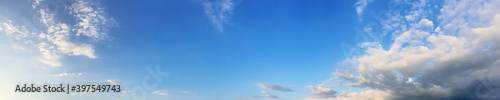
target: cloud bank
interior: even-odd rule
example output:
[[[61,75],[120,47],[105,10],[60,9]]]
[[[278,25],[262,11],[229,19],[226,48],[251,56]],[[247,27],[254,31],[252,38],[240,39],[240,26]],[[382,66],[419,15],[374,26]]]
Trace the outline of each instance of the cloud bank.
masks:
[[[500,9],[500,1],[492,0],[447,0],[443,1],[443,5],[431,5],[428,1],[423,0],[419,1],[404,1],[412,7],[401,11],[389,11],[393,14],[389,19],[388,23],[383,23],[384,29],[389,30],[393,35],[392,44],[386,50],[379,43],[365,43],[361,46],[366,54],[354,56],[354,60],[345,62],[353,62],[352,67],[347,70],[339,70],[333,73],[334,79],[339,80],[347,87],[358,88],[367,88],[370,89],[356,93],[344,93],[336,94],[332,89],[336,87],[327,87],[323,86],[311,87],[313,94],[307,99],[314,100],[324,100],[349,99],[360,100],[373,99],[377,100],[398,99],[412,100],[445,99],[500,99],[500,92],[496,91],[500,88],[499,72],[500,68],[500,11],[495,9]]]

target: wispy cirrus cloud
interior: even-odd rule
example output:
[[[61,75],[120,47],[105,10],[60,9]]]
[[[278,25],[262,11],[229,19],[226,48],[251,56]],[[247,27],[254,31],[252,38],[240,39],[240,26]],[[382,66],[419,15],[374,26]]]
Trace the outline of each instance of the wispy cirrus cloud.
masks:
[[[194,92],[186,91],[175,92],[163,91],[154,91],[153,93],[160,95],[177,95],[192,94],[196,94]]]
[[[32,46],[36,48],[40,52],[42,56],[39,60],[42,63],[54,67],[58,67],[64,65],[59,61],[64,55],[73,56],[86,56],[89,58],[93,59],[97,58],[93,44],[98,41],[108,39],[107,30],[108,28],[116,23],[111,17],[107,17],[104,9],[100,7],[98,3],[95,3],[84,0],[56,1],[46,0],[35,0],[32,5],[32,11],[37,12],[34,16],[37,18],[37,22],[26,23],[26,25],[14,25],[12,20],[7,19],[1,22],[0,28],[6,33],[6,35],[19,41],[23,41],[23,45]],[[67,13],[73,17],[67,18],[63,15],[58,15],[57,11],[68,11]],[[23,46],[13,46],[16,47],[21,47],[17,49],[24,49]],[[74,22],[66,20],[64,19],[73,19]],[[85,38],[92,40],[87,42]],[[23,21],[14,21],[18,23]],[[70,23],[75,23],[74,25],[70,25]],[[48,6],[51,5],[52,9]],[[53,9],[58,8],[60,9]]]
[[[261,94],[260,95],[250,96],[253,98],[262,98],[275,99],[279,99],[279,97],[275,95],[272,95],[270,92],[266,91],[261,91]]]
[[[369,5],[367,4],[372,2],[375,0],[359,0],[355,3],[354,7],[355,6],[356,11],[358,15],[358,18],[361,22],[362,20],[361,16],[362,16],[366,8],[367,5]]]
[[[114,80],[107,80],[105,81],[112,85],[121,85],[118,83]]]
[[[107,32],[108,27],[116,23],[112,17],[106,17],[107,15],[103,8],[99,7],[100,6],[96,3],[90,2],[86,2],[82,0],[77,0],[68,7],[66,8],[69,10],[69,14],[73,16],[77,22],[74,26],[73,31],[77,32],[76,33],[76,36],[80,36],[82,35],[91,38],[95,40],[100,40],[107,39],[109,38],[106,32]]]
[[[292,92],[293,90],[292,91],[291,87],[284,85],[277,85],[265,82],[261,82],[263,83],[257,83],[256,85],[262,88],[273,90],[281,91],[286,92]]]
[[[207,16],[210,20],[216,29],[220,32],[224,32],[224,24],[226,24],[228,20],[229,15],[231,15],[233,11],[236,4],[234,1],[230,0],[215,0],[211,1],[206,1],[203,3],[204,11]]]
[[[69,76],[73,77],[71,76],[80,76],[83,74],[81,73],[59,73],[61,74],[49,75],[51,76],[60,77]]]

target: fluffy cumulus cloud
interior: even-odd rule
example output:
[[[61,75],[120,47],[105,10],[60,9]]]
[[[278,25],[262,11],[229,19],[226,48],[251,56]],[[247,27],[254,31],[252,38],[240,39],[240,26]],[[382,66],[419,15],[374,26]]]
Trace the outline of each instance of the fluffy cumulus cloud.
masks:
[[[273,90],[281,91],[286,92],[292,92],[293,90],[292,91],[291,87],[284,85],[277,85],[270,83],[262,82],[264,83],[257,83],[256,85],[262,88]]]
[[[207,16],[210,20],[214,26],[218,31],[223,32],[224,30],[224,24],[227,23],[229,15],[232,14],[234,7],[238,3],[232,0],[213,0],[211,1],[207,1],[203,3],[204,11]]]
[[[313,94],[308,98],[320,100],[328,99],[332,100],[337,99],[358,99],[362,100],[371,99],[381,100],[394,99],[414,99],[419,100],[426,99],[500,99],[500,82],[499,78],[500,64],[500,10],[500,1],[496,0],[444,0],[442,4],[436,6],[429,4],[429,1],[422,0],[420,1],[406,1],[411,7],[402,11],[391,11],[392,15],[382,26],[386,29],[390,29],[394,37],[391,45],[385,49],[380,45],[376,45],[362,46],[367,54],[354,56],[354,60],[345,62],[352,62],[353,67],[348,70],[341,70],[331,73],[347,87],[362,88],[366,88],[371,89],[357,93],[343,94],[335,94],[330,88],[323,86],[311,87]],[[330,93],[329,96],[321,96],[322,93]],[[397,27],[390,27],[395,24],[400,25]]]
[[[108,28],[115,23],[112,18],[107,17],[103,9],[98,4],[82,0],[61,1],[47,0],[34,0],[32,6],[32,10],[37,13],[33,15],[37,22],[24,21],[25,25],[15,25],[13,21],[5,18],[0,23],[0,27],[8,37],[17,41],[23,41],[22,44],[34,47],[43,56],[38,59],[42,63],[54,67],[58,67],[63,65],[59,60],[66,55],[71,56],[85,56],[92,59],[97,58],[93,44],[91,44],[101,40],[109,39],[107,33]],[[69,19],[61,14],[67,14],[73,16]],[[22,50],[26,50],[21,46],[13,46],[16,48]],[[61,11],[67,11],[64,13],[57,13]],[[17,23],[24,22],[22,21],[18,21]]]

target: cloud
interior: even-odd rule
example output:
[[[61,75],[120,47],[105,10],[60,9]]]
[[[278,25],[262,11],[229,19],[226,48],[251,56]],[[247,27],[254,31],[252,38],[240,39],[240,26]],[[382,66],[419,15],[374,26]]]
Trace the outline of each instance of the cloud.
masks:
[[[99,7],[98,4],[90,2],[86,2],[82,0],[77,0],[67,8],[69,10],[69,14],[73,15],[77,21],[77,24],[74,25],[74,27],[73,31],[76,31],[76,36],[80,36],[81,35],[86,36],[92,38],[96,40],[102,40],[108,38],[108,36],[106,32],[108,27],[113,24],[116,23],[113,18],[104,17],[106,16],[106,14],[103,8]]]
[[[310,86],[308,87],[313,91],[308,95],[310,95],[308,99],[315,100],[313,99],[318,99],[333,98],[337,96],[337,93],[334,89],[333,91],[333,86],[331,85],[320,84],[318,87]]]
[[[367,5],[369,5],[367,4],[372,2],[375,0],[358,0],[355,4],[354,6],[357,8],[355,8],[358,15],[359,20],[362,21],[362,18],[361,17],[363,13],[366,8]]]
[[[107,80],[105,81],[112,85],[119,85],[116,81],[112,80]]]
[[[29,36],[29,31],[24,27],[20,26],[22,27],[17,27],[14,25],[13,25],[11,20],[9,20],[4,22],[3,21],[2,26],[4,28],[2,28],[5,32],[6,35],[11,35],[11,34],[16,36],[15,39],[19,39],[27,37],[28,34]]]
[[[355,56],[353,61],[344,61],[347,62],[354,62],[354,71],[346,70],[342,70],[332,73],[336,79],[342,80],[341,84],[346,84],[346,87],[363,88],[370,88],[368,90],[357,93],[330,95],[324,97],[316,96],[316,99],[322,100],[331,99],[413,99],[417,100],[426,99],[500,99],[500,92],[496,92],[500,87],[498,84],[500,80],[493,77],[500,77],[498,73],[500,64],[500,21],[500,11],[492,9],[500,9],[500,1],[476,0],[445,0],[441,8],[436,8],[440,11],[436,19],[427,18],[434,8],[430,6],[419,6],[426,5],[426,0],[417,2],[410,2],[411,9],[406,9],[399,15],[394,15],[382,26],[389,26],[396,23],[400,25],[400,28],[394,28],[393,32],[394,36],[393,41],[389,48],[385,49],[380,45],[375,45],[366,47],[362,47],[366,54]],[[400,19],[408,15],[416,19],[392,21],[391,18]],[[420,12],[416,16],[411,12]],[[310,87],[313,89],[320,90],[316,87]],[[435,28],[434,23],[439,23]]]
[[[256,85],[262,88],[273,90],[281,91],[286,92],[291,92],[294,90],[290,89],[292,88],[285,85],[277,85],[269,83],[264,82],[262,83],[257,83]]]
[[[52,76],[58,77],[69,76],[80,76],[83,74],[81,73],[59,73],[61,74],[49,75]]]
[[[419,22],[417,27],[421,30],[429,32],[434,30],[433,27],[433,22],[427,19],[421,19],[423,20],[419,20],[421,21]]]
[[[63,64],[59,62],[59,60],[60,56],[58,55],[54,52],[52,52],[56,50],[55,49],[53,46],[49,46],[47,43],[43,42],[42,42],[37,45],[38,47],[39,52],[41,52],[43,57],[42,59],[39,59],[39,61],[45,64],[52,66],[60,66]]]
[[[342,100],[389,100],[393,98],[390,98],[389,93],[383,92],[385,91],[372,90],[368,90],[366,91],[360,92],[359,94],[357,93],[353,93],[340,95],[335,99]]]
[[[12,20],[6,20],[1,22],[0,27],[9,37],[18,41],[22,41],[23,45],[28,45],[36,48],[40,52],[42,56],[39,60],[42,63],[54,67],[59,67],[63,65],[60,60],[64,55],[73,56],[85,56],[92,59],[97,58],[93,44],[101,40],[109,39],[107,33],[107,29],[115,23],[112,17],[106,17],[105,11],[98,4],[82,0],[62,1],[40,0],[35,0],[32,5],[34,12],[38,12],[33,16],[37,18],[38,22],[29,22],[24,25],[14,25]],[[57,11],[69,11],[66,13],[70,14],[75,22],[59,19],[67,19],[62,15],[58,15]],[[15,48],[25,51],[24,46],[12,46]],[[87,37],[92,41],[84,41]],[[65,6],[64,10],[57,8]],[[69,23],[77,23],[74,25],[69,25]],[[69,5],[60,5],[62,4],[71,4]]]
[[[175,92],[160,91],[154,91],[153,93],[160,95],[179,95],[190,94],[194,94],[194,92],[187,91]]]
[[[214,1],[208,1],[203,3],[205,13],[207,16],[211,21],[214,26],[214,27],[218,29],[218,31],[223,32],[224,30],[224,24],[227,23],[228,17],[232,12],[234,8],[235,4],[232,0],[216,0]]]
[[[261,91],[261,94],[260,95],[252,96],[254,98],[264,98],[273,99],[277,99],[280,97],[271,94],[270,92],[266,91]]]
[[[96,58],[96,56],[94,54],[94,50],[89,44],[85,44],[83,43],[78,45],[74,43],[69,40],[70,36],[70,33],[69,26],[63,23],[59,23],[55,24],[48,24],[47,34],[38,35],[46,38],[41,38],[47,40],[56,46],[57,46],[57,50],[65,54],[77,56],[80,55],[84,55],[90,58]]]
[[[375,90],[366,90],[368,91],[363,91],[359,93],[340,94],[338,96],[325,98],[317,97],[318,98],[311,97],[305,99],[307,100],[390,100],[394,98],[391,98],[389,93],[383,91]]]

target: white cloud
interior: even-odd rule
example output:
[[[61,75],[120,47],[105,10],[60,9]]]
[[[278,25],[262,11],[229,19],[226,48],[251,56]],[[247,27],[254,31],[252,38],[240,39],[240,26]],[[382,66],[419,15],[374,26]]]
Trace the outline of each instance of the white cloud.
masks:
[[[48,41],[57,46],[57,50],[65,54],[67,54],[73,56],[84,55],[90,58],[96,58],[96,56],[94,54],[94,49],[90,46],[92,45],[82,43],[79,45],[78,45],[74,43],[69,40],[70,36],[70,33],[69,26],[66,26],[68,25],[61,23],[57,23],[59,24],[54,24],[49,26],[47,31],[47,35],[44,36]]]
[[[418,27],[422,30],[425,31],[429,31],[427,32],[432,31],[434,30],[433,27],[433,22],[427,19],[423,19],[419,21],[421,22],[418,23]]]
[[[203,3],[205,13],[207,16],[211,21],[215,28],[216,27],[219,30],[217,31],[223,32],[224,30],[224,24],[227,23],[228,17],[232,12],[234,8],[235,4],[230,0],[216,0],[212,2],[210,2],[208,1]]]
[[[366,8],[367,5],[369,5],[367,4],[372,2],[375,0],[359,0],[355,3],[354,7],[355,6],[357,7],[355,8],[358,15],[359,20],[361,21],[362,19],[361,17],[363,13]]]
[[[307,100],[390,100],[394,98],[391,98],[390,94],[386,92],[378,90],[366,90],[368,91],[363,91],[359,93],[339,94],[338,96],[326,98],[313,98],[311,97],[305,99]]]
[[[274,99],[278,99],[279,97],[275,95],[273,95],[269,92],[267,91],[261,91],[261,94],[260,95],[252,96],[254,98],[263,98]]]
[[[474,41],[475,43],[480,44],[484,44],[492,41],[496,41],[497,37],[500,37],[500,14],[498,14],[494,16],[494,21],[492,21],[492,25],[488,27],[484,27],[478,28],[471,30],[479,37],[477,37],[478,39]]]
[[[52,66],[60,66],[63,64],[59,62],[59,60],[60,56],[56,54],[52,51],[56,51],[55,50],[54,46],[50,46],[44,42],[42,42],[37,45],[38,47],[39,52],[41,52],[43,57],[43,59],[39,59],[39,61],[45,64]]]
[[[61,74],[49,75],[52,76],[58,77],[69,76],[80,76],[83,74],[81,73],[59,73]]]
[[[357,93],[353,93],[340,95],[335,99],[338,100],[390,100],[390,94],[383,91],[375,90],[369,90],[361,92],[359,94]]]
[[[131,91],[123,91],[122,94],[127,94],[131,93]]]
[[[194,94],[194,92],[186,91],[175,92],[161,91],[154,91],[153,93],[160,95],[177,95],[190,94]]]
[[[21,40],[20,39],[28,37],[28,36],[30,32],[23,26],[17,26],[13,25],[11,20],[8,20],[4,22],[0,25],[0,27],[4,27],[2,29],[4,30],[6,35],[9,36],[9,35],[13,35],[13,38],[17,40]]]
[[[116,81],[112,80],[107,80],[105,81],[112,85],[119,85]]]
[[[49,8],[39,7],[34,7],[39,9],[40,16],[38,20],[47,26],[46,33],[42,33],[38,35],[39,38],[47,40],[48,43],[41,43],[38,47],[40,51],[42,51],[43,55],[45,59],[41,59],[40,62],[56,67],[63,65],[59,62],[59,58],[60,57],[54,58],[54,56],[58,56],[61,54],[59,53],[66,54],[73,56],[84,55],[90,58],[97,58],[94,54],[94,49],[88,44],[83,43],[79,44],[76,44],[71,41],[70,40],[71,34],[70,36],[71,28],[71,27],[64,23],[59,22],[61,21],[54,20],[55,14],[50,14],[45,10]],[[52,50],[48,50],[46,49],[54,49]],[[43,48],[45,47],[50,47],[48,48]]]
[[[0,27],[7,35],[16,40],[22,41],[23,43],[34,47],[40,52],[42,56],[39,60],[42,63],[54,67],[58,67],[64,65],[59,61],[64,55],[73,56],[86,56],[93,59],[98,58],[95,54],[95,50],[92,43],[101,40],[108,39],[107,28],[114,23],[113,19],[106,16],[104,11],[98,4],[82,0],[66,1],[57,1],[58,3],[54,3],[55,1],[35,0],[32,5],[33,9],[39,14],[38,21],[43,24],[35,27],[26,28],[24,24],[19,26],[13,25],[11,20],[2,21]],[[64,9],[60,11],[67,11],[71,15],[76,22],[76,24],[72,26],[67,24],[72,21],[62,20],[58,19],[64,19],[62,15],[58,15],[57,11],[49,11],[49,5],[56,8],[61,6],[57,4],[66,4],[65,2],[72,3]],[[19,46],[15,45],[12,47],[25,51],[26,49],[23,45]],[[84,38],[86,37],[92,39],[92,41],[75,40],[75,38]],[[27,23],[30,24],[36,24],[34,23]]]
[[[500,65],[500,23],[500,11],[492,9],[500,9],[500,1],[474,0],[445,0],[437,20],[432,21],[428,16],[433,13],[428,12],[430,8],[425,8],[425,0],[421,2],[412,2],[412,8],[401,12],[411,12],[400,15],[393,15],[393,18],[402,19],[396,16],[411,16],[416,19],[409,20],[391,21],[382,26],[389,26],[398,22],[401,28],[395,28],[393,32],[395,32],[393,42],[387,50],[379,46],[372,46],[364,47],[366,54],[357,56],[355,60],[355,71],[338,71],[333,73],[336,79],[344,80],[340,83],[346,84],[350,87],[361,88],[368,88],[373,89],[357,93],[345,94],[341,93],[336,96],[333,94],[319,99],[389,99],[495,99],[499,99],[498,92],[492,92],[482,95],[486,91],[499,89],[498,85],[491,85],[492,79],[487,81],[479,80],[483,77],[500,77],[498,65]],[[311,87],[312,89],[321,90],[329,90],[316,87]],[[485,90],[477,90],[481,87],[487,88]],[[439,23],[434,30],[434,23]],[[419,13],[416,15],[412,14],[415,11]]]
[[[318,87],[310,86],[308,87],[310,88],[312,92],[308,95],[310,95],[308,99],[307,97],[307,100],[324,99],[328,99],[335,98],[337,96],[337,92],[332,88],[335,88],[331,85],[320,84]]]
[[[291,87],[284,85],[277,85],[269,83],[264,82],[262,83],[257,83],[256,85],[262,88],[273,90],[281,91],[286,92],[292,92],[293,90],[292,91]]]
[[[114,23],[114,19],[105,17],[105,13],[103,8],[99,7],[96,3],[86,2],[82,0],[77,0],[67,8],[69,10],[69,14],[73,15],[77,21],[77,24],[73,25],[76,27],[72,30],[76,31],[76,36],[80,36],[81,35],[86,36],[92,38],[96,40],[100,40],[108,38],[108,36],[106,32],[110,24]]]

